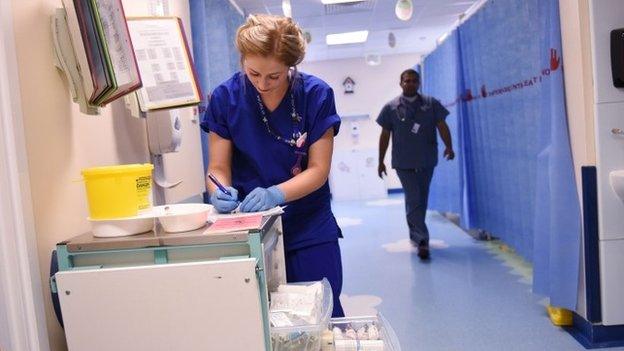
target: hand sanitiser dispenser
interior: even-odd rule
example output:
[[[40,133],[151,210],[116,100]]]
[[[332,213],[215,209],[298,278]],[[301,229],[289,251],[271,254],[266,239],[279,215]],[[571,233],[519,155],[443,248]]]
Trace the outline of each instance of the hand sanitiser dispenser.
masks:
[[[180,115],[178,110],[175,109],[171,110],[166,110],[149,112],[146,119],[147,121],[148,146],[151,154],[156,155],[172,152],[177,152],[180,146],[182,134]]]
[[[624,28],[620,28],[611,31],[610,37],[612,78],[613,80],[613,85],[618,88],[624,88]]]

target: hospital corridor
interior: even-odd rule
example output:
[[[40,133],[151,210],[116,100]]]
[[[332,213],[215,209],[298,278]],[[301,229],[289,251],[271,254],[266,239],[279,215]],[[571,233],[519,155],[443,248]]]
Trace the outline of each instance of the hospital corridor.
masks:
[[[624,349],[624,0],[0,0],[0,351],[567,351]]]
[[[437,212],[428,212],[427,219],[431,233],[432,258],[430,263],[423,265],[416,256],[416,251],[405,237],[406,226],[403,222],[403,196],[395,195],[385,201],[348,201],[335,204],[335,211],[346,239],[341,247],[345,263],[345,282],[342,299],[346,313],[369,314],[381,312],[391,321],[396,321],[394,328],[404,350],[585,350],[573,337],[561,329],[553,328],[545,308],[547,301],[531,292],[532,276],[531,265],[497,241],[479,241]],[[380,215],[387,220],[382,222],[377,220]],[[624,350],[621,346],[608,350]]]

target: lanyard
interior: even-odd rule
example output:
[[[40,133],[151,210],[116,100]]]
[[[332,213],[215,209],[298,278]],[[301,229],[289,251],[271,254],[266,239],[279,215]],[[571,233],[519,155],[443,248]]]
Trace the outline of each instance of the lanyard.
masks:
[[[407,103],[404,102],[402,98],[399,98],[399,103],[396,109],[399,120],[402,122],[406,121],[407,117],[407,112],[411,111],[415,112],[417,111],[412,110],[409,105],[414,103],[411,102]],[[420,110],[424,112],[431,108],[431,103],[430,103],[425,99],[421,97],[420,99],[421,103],[419,107]]]
[[[298,146],[298,142],[301,138],[302,134],[299,129],[299,124],[302,120],[301,116],[296,112],[293,94],[291,90],[290,94],[291,108],[291,119],[293,126],[293,132],[291,138],[286,138],[280,135],[273,131],[268,122],[268,118],[266,110],[264,105],[259,94],[256,94],[257,98],[258,105],[262,120],[265,125],[267,132],[271,135],[277,140],[293,147]]]
[[[291,169],[291,174],[294,176],[302,172],[302,159],[307,153],[302,150],[306,140],[307,133],[302,134],[299,128],[299,124],[302,120],[301,116],[296,112],[293,94],[291,90],[290,94],[291,108],[291,119],[293,126],[293,132],[290,139],[285,138],[272,130],[268,122],[267,112],[259,94],[257,94],[257,100],[262,120],[265,125],[267,132],[277,140],[295,148],[295,155],[297,156],[297,160]]]

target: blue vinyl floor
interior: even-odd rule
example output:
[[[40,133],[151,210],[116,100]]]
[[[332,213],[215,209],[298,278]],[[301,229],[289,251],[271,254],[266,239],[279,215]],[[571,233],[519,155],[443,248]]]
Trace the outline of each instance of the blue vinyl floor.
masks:
[[[489,351],[585,350],[569,334],[551,324],[545,311],[545,300],[531,292],[531,271],[529,265],[500,249],[500,245],[477,241],[436,212],[428,212],[427,221],[431,236],[431,262],[421,263],[409,242],[402,195],[395,195],[386,200],[367,202],[333,202],[333,208],[345,238],[340,241],[343,260],[344,280],[342,300],[347,315],[360,315],[380,312],[387,318],[397,334],[403,351],[470,350]],[[612,348],[608,350],[624,350],[624,348]]]

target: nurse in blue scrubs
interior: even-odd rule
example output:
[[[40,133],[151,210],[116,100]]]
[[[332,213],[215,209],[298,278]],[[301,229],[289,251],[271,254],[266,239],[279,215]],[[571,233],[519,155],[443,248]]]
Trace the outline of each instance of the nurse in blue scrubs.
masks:
[[[207,181],[211,202],[219,212],[230,212],[238,206],[245,212],[263,211],[278,205],[287,205],[283,218],[287,278],[288,282],[315,281],[326,277],[331,284],[334,297],[333,317],[345,316],[339,300],[342,286],[342,266],[338,238],[343,236],[331,209],[328,181],[334,137],[339,131],[340,119],[336,112],[333,90],[319,78],[297,71],[296,66],[304,59],[305,43],[301,30],[290,18],[266,15],[252,15],[237,31],[236,45],[241,55],[242,70],[214,89],[201,127],[209,133],[209,171],[226,186],[230,196]]]

